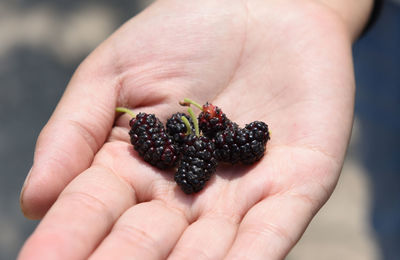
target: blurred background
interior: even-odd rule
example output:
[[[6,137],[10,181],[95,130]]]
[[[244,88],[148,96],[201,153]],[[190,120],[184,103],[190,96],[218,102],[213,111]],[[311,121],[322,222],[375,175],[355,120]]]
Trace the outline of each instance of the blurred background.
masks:
[[[1,0],[0,5],[0,161],[1,168],[0,181],[0,259],[15,259],[23,243],[33,231],[38,222],[25,219],[19,208],[19,193],[25,177],[31,167],[36,138],[55,107],[76,67],[94,48],[125,21],[150,4],[151,0],[134,1],[122,0],[107,1],[49,0]],[[379,85],[390,80],[397,83],[387,83],[392,89],[397,87],[397,92],[389,95],[392,99],[389,108],[384,96],[378,96],[384,110],[375,111],[368,104],[377,100],[376,92],[372,91],[357,95],[357,117],[355,121],[351,143],[340,181],[331,198],[315,218],[301,240],[288,257],[288,259],[350,259],[355,260],[384,259],[380,242],[382,238],[376,230],[387,232],[390,227],[379,225],[380,221],[387,221],[383,217],[371,214],[371,210],[389,210],[392,223],[400,223],[398,210],[392,205],[385,205],[385,209],[377,208],[386,199],[376,196],[386,188],[384,181],[377,189],[376,184],[377,175],[371,174],[372,169],[378,169],[379,175],[386,158],[394,160],[400,159],[398,147],[399,135],[399,92],[400,56],[384,57],[384,64],[378,76],[370,72],[384,54],[381,49],[387,49],[379,39],[386,39],[399,54],[400,44],[400,5],[389,3],[384,8],[384,14],[375,26],[354,47],[355,67],[358,88],[367,89],[371,81]],[[385,140],[395,148],[386,149],[380,138],[366,144],[375,148],[375,153],[381,155],[379,163],[372,163],[374,156],[367,152],[369,148],[364,146],[366,138],[383,137],[388,136]],[[395,177],[389,181],[395,190],[399,187],[400,182]],[[399,166],[394,164],[384,171],[391,173],[397,171]],[[382,117],[382,113],[388,114],[394,118]],[[387,78],[387,71],[391,71],[392,78]],[[392,42],[393,34],[398,37]],[[376,118],[364,116],[373,114]],[[366,134],[365,127],[371,130]],[[384,109],[393,109],[390,113]],[[400,200],[400,196],[392,199]],[[377,124],[380,128],[374,129]],[[372,166],[365,162],[371,162]]]

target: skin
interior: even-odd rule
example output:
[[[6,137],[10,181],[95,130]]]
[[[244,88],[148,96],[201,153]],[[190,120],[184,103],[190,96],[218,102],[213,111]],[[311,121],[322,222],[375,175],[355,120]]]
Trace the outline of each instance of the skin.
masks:
[[[21,250],[19,259],[189,259],[283,259],[298,240],[311,220],[333,191],[339,177],[352,126],[354,94],[354,82],[351,54],[352,41],[361,30],[362,23],[357,27],[326,4],[314,1],[227,1],[188,1],[166,0],[157,2],[124,25],[102,44],[80,65],[70,82],[62,99],[38,138],[33,167],[21,192],[21,207],[26,217],[43,219]],[[129,143],[128,128],[129,116],[114,113],[116,106],[130,107],[135,112],[155,113],[164,122],[173,112],[185,110],[177,104],[186,96],[202,103],[209,101],[221,107],[228,117],[241,125],[256,120],[266,121],[271,130],[272,136],[263,159],[252,166],[219,166],[216,174],[199,194],[187,196],[173,182],[173,170],[161,171],[144,163]],[[369,5],[365,5],[364,18],[369,10]]]

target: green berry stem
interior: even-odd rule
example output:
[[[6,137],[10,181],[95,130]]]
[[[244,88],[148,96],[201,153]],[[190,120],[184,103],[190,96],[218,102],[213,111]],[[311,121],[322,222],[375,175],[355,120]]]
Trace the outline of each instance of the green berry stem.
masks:
[[[184,102],[187,103],[191,104],[198,108],[202,111],[203,111],[203,109],[202,105],[201,105],[194,101],[188,98],[184,98]]]
[[[198,121],[198,120],[193,111],[190,106],[188,109],[188,113],[189,113],[194,124],[195,132],[196,136],[200,136]]]
[[[117,113],[118,112],[126,113],[132,117],[133,118],[137,116],[130,110],[130,109],[122,107],[118,107],[115,109]]]
[[[182,116],[181,119],[184,123],[187,129],[186,133],[184,134],[186,135],[190,135],[192,133],[190,123],[188,119],[184,116]]]

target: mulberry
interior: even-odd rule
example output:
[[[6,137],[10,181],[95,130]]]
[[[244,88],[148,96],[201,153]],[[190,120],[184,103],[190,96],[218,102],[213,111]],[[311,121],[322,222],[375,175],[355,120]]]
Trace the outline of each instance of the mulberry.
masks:
[[[180,187],[184,193],[189,194],[198,192],[203,189],[203,188],[212,175],[216,171],[217,161],[214,156],[214,144],[212,140],[204,136],[188,135],[185,139],[181,150],[182,152],[182,158],[179,166],[174,178],[176,182]]]
[[[166,128],[167,134],[171,136],[176,143],[180,145],[183,144],[187,131],[188,130],[185,124],[182,120],[182,116],[185,116],[188,120],[190,124],[191,128],[190,131],[194,133],[194,127],[193,122],[189,116],[184,113],[179,112],[174,114],[167,120],[166,124]]]
[[[131,129],[129,133],[131,142],[134,148],[145,161],[158,168],[163,169],[169,168],[175,166],[179,159],[179,149],[173,141],[171,137],[167,135],[164,127],[158,118],[153,114],[140,113],[130,120],[130,125]]]
[[[202,108],[202,112],[198,115],[199,127],[200,129],[204,135],[210,138],[214,138],[218,132],[222,131],[229,127],[232,123],[226,116],[219,107],[213,105],[207,102]]]
[[[245,128],[241,128],[234,124],[233,126],[218,133],[215,138],[215,145],[216,147],[215,156],[219,161],[228,162],[234,164],[240,162],[247,164],[251,164],[261,159],[265,152],[266,144],[269,139],[269,134],[268,127],[265,123],[258,121],[245,125]]]

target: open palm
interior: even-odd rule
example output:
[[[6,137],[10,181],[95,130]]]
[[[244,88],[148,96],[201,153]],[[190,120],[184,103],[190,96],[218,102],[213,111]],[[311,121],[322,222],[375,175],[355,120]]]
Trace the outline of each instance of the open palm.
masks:
[[[168,1],[158,2],[124,25],[88,57],[77,70],[56,110],[38,139],[33,168],[21,195],[21,206],[28,217],[43,219],[20,253],[20,259],[80,259],[90,257],[94,259],[222,259],[282,259],[298,240],[312,218],[330,196],[340,173],[352,123],[354,85],[350,50],[351,42],[339,20],[327,8],[304,1]],[[201,103],[208,101],[221,107],[230,119],[242,126],[254,120],[262,120],[268,124],[272,134],[265,156],[255,165],[222,165],[200,193],[186,196],[173,181],[173,171],[161,171],[143,162],[129,143],[127,114],[115,119],[115,106],[128,106],[135,112],[155,113],[163,122],[170,115],[182,109],[178,104],[186,96]]]

